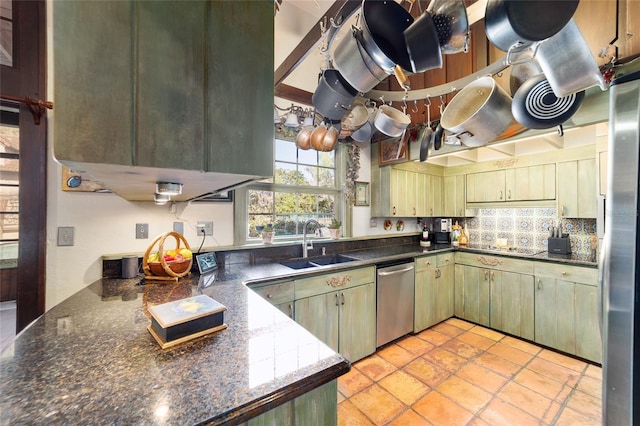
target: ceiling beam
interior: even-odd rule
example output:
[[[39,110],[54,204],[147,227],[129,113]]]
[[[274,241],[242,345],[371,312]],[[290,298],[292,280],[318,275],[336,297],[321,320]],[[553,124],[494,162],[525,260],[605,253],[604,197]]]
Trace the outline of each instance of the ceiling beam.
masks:
[[[274,82],[276,93],[285,78],[299,65],[318,44],[322,37],[320,23],[324,21],[325,16],[333,19],[333,21],[338,23],[345,22],[348,18],[361,4],[361,0],[336,0],[330,7],[322,18],[313,26],[309,32],[277,68],[274,74]],[[338,30],[329,24],[329,31]]]
[[[275,96],[281,98],[289,100],[295,103],[306,105],[312,105],[312,93],[304,90],[300,89],[284,84],[280,84],[275,87],[274,92]]]

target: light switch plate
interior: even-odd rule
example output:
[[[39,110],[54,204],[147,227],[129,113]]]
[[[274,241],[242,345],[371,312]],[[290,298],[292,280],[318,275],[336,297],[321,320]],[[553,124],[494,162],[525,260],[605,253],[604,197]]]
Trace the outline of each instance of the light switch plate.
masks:
[[[57,244],[59,246],[74,246],[74,227],[58,227],[58,231]]]
[[[146,223],[137,223],[136,226],[136,239],[148,239],[149,228],[147,227],[150,226]]]

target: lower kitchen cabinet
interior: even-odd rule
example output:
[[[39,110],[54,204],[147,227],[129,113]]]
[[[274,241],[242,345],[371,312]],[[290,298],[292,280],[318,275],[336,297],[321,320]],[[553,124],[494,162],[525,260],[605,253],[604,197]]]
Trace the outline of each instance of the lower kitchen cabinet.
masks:
[[[481,325],[490,326],[490,293],[489,270],[472,266],[455,264],[455,271],[454,310],[455,316]]]
[[[283,282],[278,282],[268,283],[264,285],[260,285],[252,286],[252,290],[254,291],[272,304],[291,318],[294,319],[294,281],[287,281]]]
[[[414,322],[414,332],[421,331],[453,316],[454,280],[453,252],[444,254],[415,258],[415,299]]]
[[[323,425],[333,425],[337,424],[337,380],[332,381],[301,396],[293,400],[281,405],[250,420],[243,424],[247,426],[270,426],[274,425],[285,426],[292,426],[297,425],[301,426],[314,424]]]
[[[530,340],[534,340],[534,276],[522,274],[512,272],[491,270],[489,274],[490,280],[490,327]]]
[[[296,300],[294,306],[295,320],[326,344],[352,362],[360,359],[374,352],[376,348],[376,300],[375,267],[369,267],[316,276],[295,281]]]
[[[538,263],[535,268],[535,342],[596,362],[601,362],[601,354],[602,342],[599,323],[597,269],[544,263]]]

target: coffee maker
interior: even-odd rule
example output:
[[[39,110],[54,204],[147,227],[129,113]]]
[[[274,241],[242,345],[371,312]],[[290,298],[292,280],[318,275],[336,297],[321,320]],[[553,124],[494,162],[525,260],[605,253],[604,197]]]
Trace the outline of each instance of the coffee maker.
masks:
[[[443,218],[441,219],[436,219],[435,223],[434,238],[434,244],[451,244],[451,234],[452,218]]]

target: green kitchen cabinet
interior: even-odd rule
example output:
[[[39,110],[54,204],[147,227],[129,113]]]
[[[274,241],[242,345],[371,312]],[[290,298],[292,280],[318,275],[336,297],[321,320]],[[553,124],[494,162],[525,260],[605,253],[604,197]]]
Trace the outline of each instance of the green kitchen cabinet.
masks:
[[[454,176],[445,176],[443,179],[443,209],[442,216],[461,217],[465,216],[465,182],[466,178],[465,175],[456,175]]]
[[[372,217],[433,217],[442,213],[442,177],[388,166],[380,167],[373,166],[372,170],[371,185],[371,205]]]
[[[415,259],[415,299],[414,322],[414,332],[421,331],[453,316],[454,312],[454,273],[453,252],[444,254],[421,257]]]
[[[423,173],[415,173],[416,177],[416,183],[415,187],[417,203],[416,202],[417,207],[415,217],[432,217],[442,215],[443,207],[443,190],[442,177]]]
[[[252,290],[283,312],[292,319],[294,318],[294,281],[290,280],[289,281],[268,283],[259,285],[251,286]]]
[[[353,362],[375,352],[376,336],[376,299],[375,268],[367,267],[304,278],[295,281],[296,299],[294,305],[295,320],[334,350]]]
[[[489,270],[490,286],[490,327],[530,340],[534,340],[534,275],[521,274],[513,272]]]
[[[303,426],[312,424],[325,425],[337,425],[337,380],[334,380],[321,386],[290,401],[260,415],[244,423],[247,426]]]
[[[556,200],[556,168],[555,164],[547,164],[534,166],[513,168],[505,170],[505,201],[523,201],[546,200]]]
[[[273,174],[273,121],[274,27],[273,2],[244,0],[231,2],[210,0],[201,2],[161,1],[142,2],[132,1],[53,2],[53,70],[56,110],[53,129],[53,151],[55,159],[72,169],[82,171],[115,193],[130,201],[152,201],[157,180],[183,183],[182,194],[171,197],[175,201],[184,201],[208,193],[227,189]],[[249,47],[252,53],[239,55]]]
[[[492,171],[479,173],[466,174],[466,202],[488,202],[505,201],[505,170]]]
[[[535,342],[596,362],[601,362],[602,356],[601,352],[602,342],[599,329],[597,269],[592,268],[554,264],[549,264],[537,262],[535,272]]]
[[[598,192],[596,159],[588,159],[562,162],[558,163],[557,176],[558,198],[557,197],[558,213],[559,217],[574,218],[596,218],[597,214],[597,196]]]
[[[455,264],[454,312],[457,317],[482,325],[490,326],[490,289],[489,270],[472,266]]]

